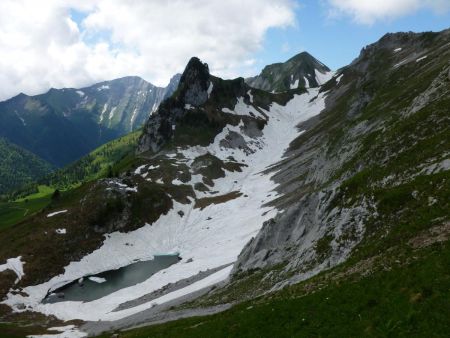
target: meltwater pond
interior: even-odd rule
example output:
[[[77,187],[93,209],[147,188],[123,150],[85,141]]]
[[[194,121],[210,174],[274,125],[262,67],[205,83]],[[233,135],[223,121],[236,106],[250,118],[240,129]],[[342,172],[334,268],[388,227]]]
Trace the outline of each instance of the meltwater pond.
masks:
[[[95,300],[105,296],[123,288],[135,285],[144,281],[157,272],[177,263],[181,258],[177,255],[158,255],[151,260],[133,263],[127,266],[114,270],[106,271],[99,274],[85,277],[81,280],[76,280],[55,290],[43,300],[43,303],[52,303],[66,301],[80,301],[87,302]]]

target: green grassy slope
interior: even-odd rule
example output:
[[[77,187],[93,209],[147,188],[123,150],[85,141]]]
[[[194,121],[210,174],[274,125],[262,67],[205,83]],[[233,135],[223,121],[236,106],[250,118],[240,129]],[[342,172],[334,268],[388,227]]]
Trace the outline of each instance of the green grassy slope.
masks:
[[[11,226],[23,220],[32,214],[41,210],[49,204],[51,195],[56,189],[67,191],[77,187],[86,182],[117,173],[122,171],[126,164],[134,159],[134,151],[140,134],[139,130],[112,141],[106,144],[101,146],[83,158],[67,167],[57,171],[40,180],[39,185],[35,182],[24,187],[20,190],[10,194],[11,201],[0,202],[0,229]]]
[[[0,138],[0,196],[10,191],[43,177],[43,176],[51,172],[52,167],[50,164],[28,151],[14,144],[9,142],[3,138]]]
[[[116,175],[118,172],[112,168],[116,163],[121,161],[128,155],[134,153],[141,130],[137,130],[120,138],[109,142],[99,147],[84,157],[70,165],[46,177],[41,182],[53,187],[61,189],[66,189],[97,178]]]
[[[0,230],[4,229],[15,224],[41,210],[49,204],[51,195],[54,191],[52,188],[45,186],[38,186],[38,192],[27,196],[18,200],[9,202],[0,202]]]
[[[450,329],[450,269],[450,242],[444,244],[436,243],[429,247],[415,252],[418,258],[410,262],[401,261],[389,263],[363,278],[352,276],[344,280],[319,286],[321,276],[309,281],[285,289],[277,293],[240,304],[227,311],[211,316],[185,319],[160,325],[121,332],[120,337],[128,338],[149,337],[364,337],[430,337],[446,337]],[[314,288],[311,293],[304,290],[309,288]],[[110,337],[110,333],[101,337]]]

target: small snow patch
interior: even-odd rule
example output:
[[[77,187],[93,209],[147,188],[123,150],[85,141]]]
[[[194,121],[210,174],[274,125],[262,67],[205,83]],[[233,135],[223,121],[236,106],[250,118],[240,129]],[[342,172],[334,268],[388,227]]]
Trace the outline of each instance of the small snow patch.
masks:
[[[235,115],[249,116],[256,117],[263,117],[259,111],[255,109],[252,105],[249,105],[245,104],[243,97],[239,97],[237,102],[233,110],[231,110],[228,108],[224,108],[223,107],[222,112]]]
[[[294,89],[298,88],[299,84],[299,79],[296,79],[294,83],[291,83],[290,88],[290,89]]]
[[[98,92],[99,91],[111,89],[110,88],[108,85],[103,85],[97,88]]]
[[[394,53],[400,52],[402,49],[403,48],[396,48],[395,50],[394,48]]]
[[[109,118],[110,121],[114,116],[114,113],[117,108],[118,107],[113,107],[110,112],[109,115],[108,119]]]
[[[212,93],[213,88],[213,84],[211,81],[207,91],[208,97],[209,98],[211,93]]]
[[[180,185],[184,184],[183,182],[176,178],[176,180],[175,178],[172,182],[172,185]]]
[[[137,168],[136,169],[134,173],[134,174],[138,175],[142,174],[142,172],[146,166],[147,165],[142,165]]]
[[[87,337],[87,333],[80,331],[73,325],[66,325],[68,326],[58,327],[52,327],[47,330],[52,331],[61,332],[57,334],[32,335],[29,335],[26,337],[31,338],[78,338]]]
[[[319,85],[321,85],[327,82],[333,77],[334,73],[333,71],[322,73],[316,69],[315,70],[315,74],[316,80]]]
[[[62,235],[66,234],[67,232],[65,228],[59,228],[55,230],[56,233]]]
[[[100,116],[100,122],[101,124],[104,118],[104,115],[108,107],[107,103],[105,103],[101,113]]]
[[[65,213],[69,210],[60,210],[62,211],[58,211],[50,213],[47,215],[47,218],[49,218],[59,214]]]
[[[15,281],[15,284],[21,280],[21,279],[24,275],[23,266],[24,262],[21,261],[22,256],[19,256],[15,258],[11,258],[7,259],[6,263],[1,265],[0,266],[0,272],[7,270],[11,270],[12,271],[16,274],[17,278]]]
[[[304,76],[305,86],[305,88],[310,88],[310,83],[307,77]]]
[[[247,94],[250,98],[250,102],[253,103],[253,95],[251,94],[251,90],[248,90]]]
[[[429,56],[425,55],[427,56],[424,56],[420,58],[417,59],[416,62],[419,62],[427,58]]]
[[[101,277],[90,276],[92,277],[88,277],[88,279],[96,283],[102,283],[106,282],[106,279]]]

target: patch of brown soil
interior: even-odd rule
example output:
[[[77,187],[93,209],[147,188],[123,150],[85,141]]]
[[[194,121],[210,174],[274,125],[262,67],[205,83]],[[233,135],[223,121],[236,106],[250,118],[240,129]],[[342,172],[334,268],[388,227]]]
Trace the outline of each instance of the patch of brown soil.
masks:
[[[202,210],[208,206],[212,204],[218,204],[225,203],[229,201],[237,198],[241,196],[243,194],[242,193],[238,191],[234,191],[227,194],[218,196],[202,198],[196,200],[194,208],[199,208]]]

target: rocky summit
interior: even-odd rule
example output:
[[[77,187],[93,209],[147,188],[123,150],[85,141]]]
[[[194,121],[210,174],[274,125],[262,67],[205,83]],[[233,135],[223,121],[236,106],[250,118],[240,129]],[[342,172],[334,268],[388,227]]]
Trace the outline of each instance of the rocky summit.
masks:
[[[54,326],[69,336],[117,334],[126,337],[165,336],[169,337],[216,336],[321,336],[427,336],[433,324],[437,336],[448,334],[450,231],[449,181],[450,157],[450,29],[437,33],[390,33],[365,48],[351,64],[334,71],[304,51],[285,62],[269,65],[257,77],[226,80],[210,74],[209,66],[197,57],[191,58],[177,84],[152,114],[143,115],[153,109],[148,94],[155,88],[139,79],[125,80],[139,83],[139,90],[118,101],[101,93],[115,89],[114,83],[103,83],[82,91],[66,93],[75,107],[87,107],[94,92],[99,95],[91,107],[101,125],[114,125],[116,112],[132,118],[116,118],[122,129],[129,131],[145,119],[144,127],[130,148],[119,153],[105,174],[53,195],[43,207],[2,230],[0,238],[0,284],[2,321],[12,322],[28,334],[52,333]],[[66,108],[70,102],[50,92],[45,99],[18,97],[24,112],[33,109],[45,115],[57,104],[69,119],[77,114]],[[104,157],[118,147],[112,145],[102,149]]]

